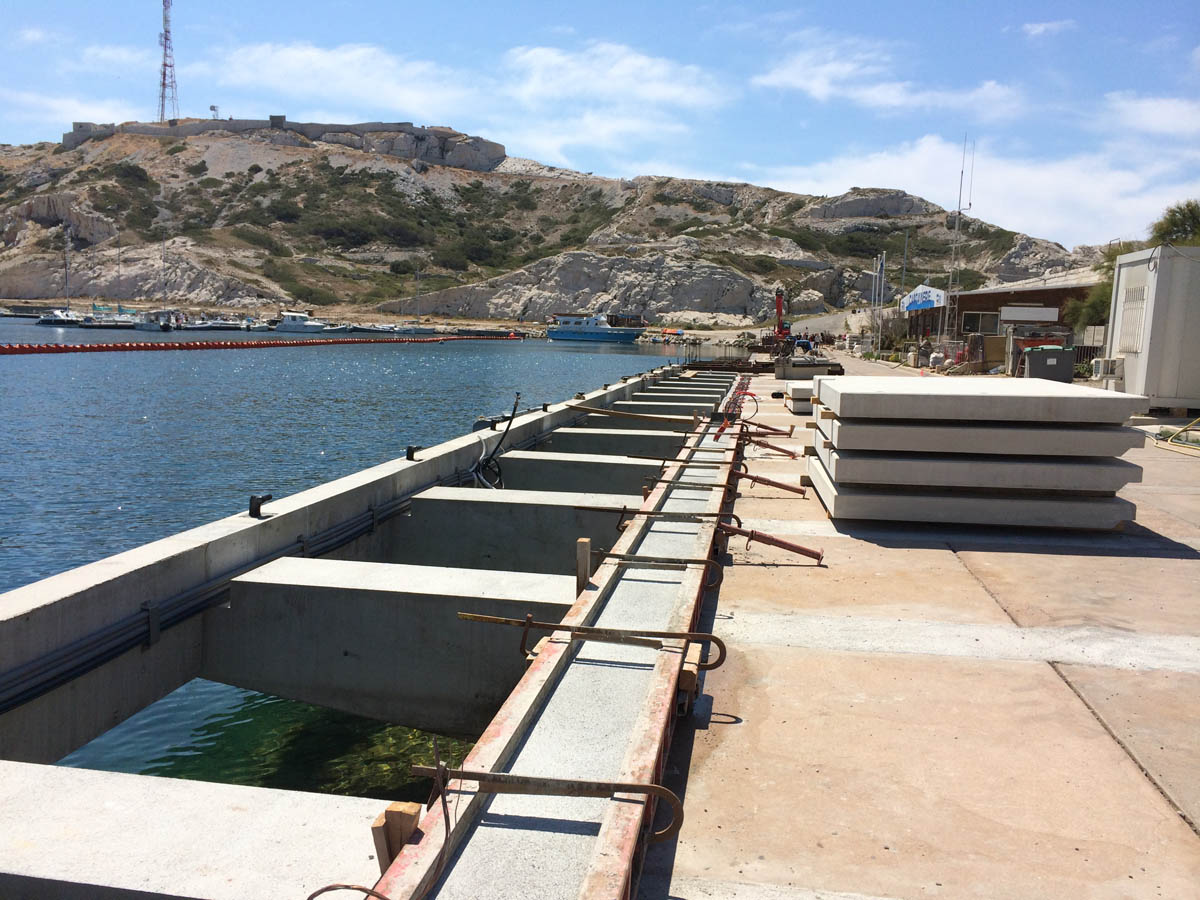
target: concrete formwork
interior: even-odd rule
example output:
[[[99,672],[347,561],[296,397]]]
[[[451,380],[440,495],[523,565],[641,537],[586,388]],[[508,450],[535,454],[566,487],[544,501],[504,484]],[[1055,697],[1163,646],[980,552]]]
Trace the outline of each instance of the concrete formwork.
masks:
[[[693,412],[710,412],[716,409],[716,402],[704,400],[684,402],[677,402],[673,400],[662,402],[645,402],[621,401],[614,403],[612,408],[617,411],[648,415],[685,416],[691,416]]]
[[[517,651],[517,635],[498,629],[468,629],[456,618],[459,611],[519,618],[531,612],[540,620],[558,621],[575,600],[575,577],[518,572],[284,557],[234,580],[229,603],[208,611],[204,617],[203,678],[439,733],[473,737],[483,729],[523,673],[526,663]]]
[[[631,459],[627,456],[605,455],[590,453],[557,453],[546,451],[510,451],[499,458],[505,489],[582,492],[602,491],[632,495],[640,494],[648,479],[657,476],[663,466],[657,461]]]

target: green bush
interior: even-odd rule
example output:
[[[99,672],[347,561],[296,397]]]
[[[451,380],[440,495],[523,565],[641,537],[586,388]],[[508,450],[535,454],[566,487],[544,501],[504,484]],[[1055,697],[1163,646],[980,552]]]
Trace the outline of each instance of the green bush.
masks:
[[[203,159],[193,165],[187,166],[186,170],[190,175],[197,176],[205,174],[208,170],[207,164]]]
[[[267,250],[270,255],[278,257],[290,257],[294,255],[291,249],[270,235],[247,227],[234,227],[231,232],[235,237],[244,242]]]
[[[793,241],[798,246],[805,250],[814,251],[821,249],[823,245],[822,237],[819,233],[807,228],[791,229],[779,227],[770,227],[765,230],[771,235]]]
[[[302,208],[293,201],[280,199],[276,199],[267,204],[266,211],[277,221],[290,223],[299,221],[303,212]]]
[[[432,262],[436,265],[456,271],[465,271],[469,266],[469,262],[460,246],[447,246],[435,250],[432,257]]]
[[[259,164],[253,164],[248,167],[247,171],[251,176],[263,171],[263,169]]]
[[[389,265],[389,271],[394,275],[403,275],[410,274],[416,271],[416,267],[412,261],[406,259],[392,261]]]
[[[173,146],[172,146],[165,150],[165,154],[169,155],[173,155],[186,150],[186,144],[178,144]]]

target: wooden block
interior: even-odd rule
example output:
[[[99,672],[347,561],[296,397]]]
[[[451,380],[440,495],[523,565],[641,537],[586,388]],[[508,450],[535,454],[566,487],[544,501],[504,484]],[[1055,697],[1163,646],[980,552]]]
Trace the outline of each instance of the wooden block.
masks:
[[[800,476],[800,484],[805,487],[813,487],[813,482],[810,476],[806,474]]]
[[[678,689],[692,695],[696,694],[698,690],[699,667],[703,648],[700,643],[689,643],[680,672],[678,684]]]
[[[832,449],[833,445],[832,441],[826,439],[821,441],[822,449]]]
[[[819,417],[822,419],[833,419],[837,417],[833,411],[827,409],[823,409],[818,411]]]
[[[805,428],[811,429],[815,429],[818,427],[816,421],[811,420],[804,423]]]
[[[413,802],[392,802],[375,820],[372,825],[372,836],[381,873],[385,872],[395,858],[401,851],[417,827],[420,818],[421,804]]]
[[[576,544],[576,598],[587,588],[590,582],[591,566],[591,538],[578,538]]]
[[[816,450],[815,446],[811,445],[806,445],[803,449],[803,455],[808,456],[812,456],[816,454]]]

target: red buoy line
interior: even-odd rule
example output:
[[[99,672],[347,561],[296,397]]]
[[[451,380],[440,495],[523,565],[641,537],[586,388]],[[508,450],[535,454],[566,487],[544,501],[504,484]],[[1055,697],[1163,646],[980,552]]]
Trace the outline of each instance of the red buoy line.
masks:
[[[504,336],[479,336],[451,335],[417,338],[339,338],[280,340],[209,341],[174,342],[170,341],[79,344],[0,344],[0,355],[13,355],[59,353],[160,351],[173,350],[213,350],[351,344],[391,343],[406,344],[439,343],[451,341],[522,340],[518,335]]]

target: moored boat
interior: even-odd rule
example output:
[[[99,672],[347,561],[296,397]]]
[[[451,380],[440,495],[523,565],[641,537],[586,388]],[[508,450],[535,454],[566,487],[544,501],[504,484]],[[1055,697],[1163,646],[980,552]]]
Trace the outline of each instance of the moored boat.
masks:
[[[275,327],[276,332],[295,333],[322,333],[329,327],[327,323],[312,317],[308,313],[297,311],[283,311],[279,322]]]
[[[45,326],[56,327],[79,327],[82,321],[80,317],[69,310],[58,309],[54,309],[43,315],[37,320],[36,324]]]
[[[631,317],[614,315],[554,314],[548,319],[547,337],[553,340],[571,340],[633,343],[646,330],[646,324],[630,325],[622,323],[629,322],[645,322],[639,317]]]

